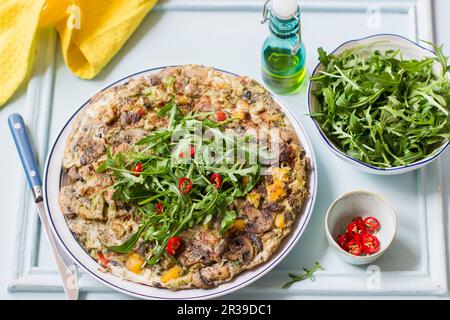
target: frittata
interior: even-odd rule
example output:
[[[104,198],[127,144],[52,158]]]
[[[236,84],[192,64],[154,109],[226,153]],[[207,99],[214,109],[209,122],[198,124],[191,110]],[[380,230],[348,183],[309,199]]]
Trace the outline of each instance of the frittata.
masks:
[[[60,190],[59,203],[70,229],[80,244],[99,264],[99,268],[127,280],[155,287],[172,289],[209,288],[231,280],[240,273],[266,262],[275,251],[301,214],[309,196],[308,189],[309,161],[289,121],[267,91],[257,82],[246,77],[231,75],[205,66],[187,65],[166,68],[158,72],[130,79],[125,83],[113,86],[95,95],[88,103],[75,121],[67,142],[62,165],[64,179]],[[252,139],[243,133],[263,127],[280,131],[276,165],[265,169],[262,162],[231,164],[217,162],[203,163],[200,152],[205,148],[193,143],[179,147],[169,136],[177,128],[187,128],[194,123],[221,134],[230,130],[238,133],[244,142]],[[234,150],[244,147],[236,143]]]

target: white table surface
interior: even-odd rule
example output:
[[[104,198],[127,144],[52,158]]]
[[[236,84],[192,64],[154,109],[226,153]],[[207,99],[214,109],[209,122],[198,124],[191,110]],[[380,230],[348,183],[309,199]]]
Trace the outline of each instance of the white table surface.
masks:
[[[26,86],[22,86],[7,106],[0,111],[0,150],[2,150],[2,157],[0,157],[0,162],[2,169],[2,176],[0,180],[0,202],[3,203],[3,209],[1,213],[0,234],[0,240],[3,245],[3,249],[0,267],[0,299],[64,299],[63,293],[14,293],[8,292],[7,287],[9,279],[8,275],[13,263],[14,239],[14,233],[16,225],[17,215],[21,213],[17,211],[17,203],[19,200],[20,184],[22,177],[22,169],[6,123],[8,115],[13,112],[24,112]],[[449,27],[448,16],[450,12],[450,1],[446,0],[436,0],[434,3],[434,19],[435,41],[439,44],[444,43],[446,47],[446,52],[450,52],[450,35],[448,32]],[[450,221],[448,218],[450,199],[449,185],[450,177],[450,153],[446,152],[443,156],[444,205],[446,220],[446,240],[449,244],[450,236],[447,230],[450,230]],[[81,295],[81,299],[126,299],[127,297],[123,295],[114,293],[90,293]],[[450,256],[450,246],[447,246],[448,250],[447,257],[447,268],[449,274],[450,272],[450,264],[448,260]],[[307,298],[337,298],[337,297],[320,296],[304,297]],[[393,296],[387,297],[376,297],[379,298],[397,298]],[[449,297],[440,297],[436,299],[449,299]],[[437,297],[422,297],[432,299]],[[346,298],[341,295],[339,298]]]

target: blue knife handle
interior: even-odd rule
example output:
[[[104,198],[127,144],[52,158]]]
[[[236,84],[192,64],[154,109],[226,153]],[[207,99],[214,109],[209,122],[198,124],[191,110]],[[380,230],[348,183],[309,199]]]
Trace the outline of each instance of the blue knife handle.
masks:
[[[34,193],[35,201],[42,200],[42,193],[41,189],[42,183],[40,172],[35,159],[31,146],[24,122],[22,116],[16,113],[13,113],[8,118],[8,123],[17,149],[29,184]]]

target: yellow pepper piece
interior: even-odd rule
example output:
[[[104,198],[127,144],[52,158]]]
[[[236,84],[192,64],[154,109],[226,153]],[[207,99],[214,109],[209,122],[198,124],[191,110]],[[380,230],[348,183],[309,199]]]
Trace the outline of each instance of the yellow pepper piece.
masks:
[[[245,118],[245,112],[243,111],[233,111],[232,114],[235,118],[242,120]]]
[[[247,193],[247,198],[253,205],[256,209],[259,205],[259,204],[261,196],[259,193],[253,192],[248,194]]]
[[[271,173],[274,179],[275,180],[279,180],[285,182],[287,182],[289,179],[289,175],[288,177],[289,171],[291,169],[284,167],[282,168],[274,167],[271,169]]]
[[[236,230],[243,230],[245,227],[245,221],[241,219],[235,219],[233,222],[232,228]]]
[[[275,218],[275,224],[276,228],[282,229],[285,228],[285,218],[284,214],[280,213],[281,214],[277,214]]]
[[[182,276],[183,272],[182,268],[179,266],[175,266],[170,269],[161,277],[161,281],[165,283],[166,283],[174,279],[176,279]]]
[[[274,180],[274,182],[266,187],[267,193],[268,195],[267,199],[272,202],[274,202],[282,198],[285,194],[284,188],[284,184],[282,181],[278,180]]]
[[[141,273],[144,262],[143,258],[137,253],[131,253],[128,257],[126,261],[126,265],[127,269],[134,273],[139,274]]]
[[[176,97],[176,101],[178,105],[184,105],[188,103],[188,100],[186,96],[182,95],[183,96],[178,96]]]

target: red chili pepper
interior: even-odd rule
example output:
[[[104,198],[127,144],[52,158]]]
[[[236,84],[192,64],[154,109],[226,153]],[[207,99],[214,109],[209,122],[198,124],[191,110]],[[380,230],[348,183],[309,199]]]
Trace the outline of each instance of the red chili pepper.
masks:
[[[138,165],[137,163],[133,170],[134,174],[134,176],[138,177],[140,174],[138,173],[142,172],[143,167],[142,163],[138,163]]]
[[[226,120],[227,117],[225,112],[220,111],[216,111],[216,115],[215,113],[217,121],[221,122]]]
[[[155,210],[158,214],[162,214],[164,211],[164,207],[163,203],[159,202],[155,204]]]
[[[361,241],[362,245],[362,249],[364,253],[371,254],[378,252],[380,249],[380,243],[378,239],[375,235],[369,234],[364,234]]]
[[[146,110],[144,108],[140,107],[139,106],[136,110],[136,114],[137,112],[140,116],[144,116],[146,114]]]
[[[187,193],[191,190],[193,185],[191,180],[190,179],[186,177],[183,177],[179,180],[178,187],[181,192],[186,194]]]
[[[101,251],[99,251],[97,252],[98,260],[99,264],[103,267],[107,267],[107,266],[109,262],[109,260],[105,257]]]
[[[358,238],[362,236],[363,234],[367,233],[367,230],[362,219],[363,218],[358,217],[358,218],[353,219],[351,223],[347,226],[346,232],[349,239]]]
[[[210,177],[210,181],[213,185],[214,188],[218,189],[222,186],[223,180],[223,179],[221,175],[217,173],[212,173]]]
[[[346,246],[348,241],[348,238],[346,233],[342,233],[344,234],[339,235],[337,239],[337,242],[338,244],[342,249],[346,250]]]
[[[182,245],[183,241],[180,237],[174,236],[169,239],[167,243],[166,250],[167,253],[172,256],[176,256],[175,255],[180,247]]]
[[[361,255],[362,251],[362,247],[361,242],[357,239],[353,239],[349,241],[348,242],[346,246],[346,251],[353,255],[357,256]]]
[[[379,229],[380,228],[380,224],[378,220],[374,217],[371,216],[364,219],[364,224],[368,231],[372,233],[373,233]]]

